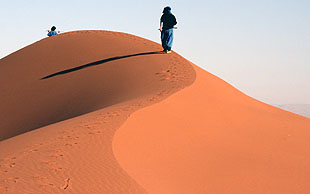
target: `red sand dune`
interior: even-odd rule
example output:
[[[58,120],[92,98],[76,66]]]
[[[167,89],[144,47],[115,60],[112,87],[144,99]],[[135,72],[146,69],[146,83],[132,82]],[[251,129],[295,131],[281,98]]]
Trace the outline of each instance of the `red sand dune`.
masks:
[[[194,84],[160,103],[138,111],[131,116],[117,132],[114,139],[114,152],[122,167],[139,183],[148,191],[155,193],[179,194],[184,193],[228,193],[236,193],[240,194],[257,193],[261,194],[270,193],[286,194],[299,193],[310,193],[310,187],[309,183],[310,177],[310,152],[309,148],[310,124],[308,119],[270,106],[257,101],[243,94],[220,79],[196,67],[197,78]]]
[[[310,193],[309,154],[310,120],[259,102],[243,94],[222,80],[200,69],[175,53],[169,55],[157,53],[160,49],[160,45],[138,37],[121,33],[101,31],[82,31],[68,33],[44,39],[0,60],[1,98],[4,103],[0,107],[0,193],[40,193],[100,193],[154,193],[158,194],[203,193],[239,193],[277,193],[281,194]]]

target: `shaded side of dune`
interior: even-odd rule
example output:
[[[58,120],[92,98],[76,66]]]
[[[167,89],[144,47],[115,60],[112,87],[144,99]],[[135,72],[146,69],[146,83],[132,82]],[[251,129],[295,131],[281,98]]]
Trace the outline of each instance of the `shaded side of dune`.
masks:
[[[42,40],[19,51],[5,58],[0,61],[1,79],[7,85],[1,85],[1,89],[6,92],[1,93],[1,98],[7,101],[6,105],[0,107],[0,122],[1,127],[0,156],[0,191],[7,193],[81,193],[85,194],[118,193],[147,193],[147,191],[133,179],[121,168],[113,153],[112,144],[114,133],[134,111],[161,101],[176,92],[192,84],[195,79],[195,71],[189,62],[175,53],[168,55],[157,53],[162,48],[158,44],[135,36],[120,33],[101,31],[83,31],[68,33]]]
[[[176,71],[184,68],[184,62],[179,62],[180,57],[174,54],[170,56],[160,53],[161,47],[156,43],[128,34],[104,31],[82,31],[66,33],[44,39],[22,49],[0,60],[0,98],[3,102],[0,107],[0,141],[28,131],[104,108],[119,103],[158,92],[165,88],[168,93],[172,93],[178,90],[183,84],[182,80],[189,80],[193,73],[188,72],[190,76],[181,75]]]

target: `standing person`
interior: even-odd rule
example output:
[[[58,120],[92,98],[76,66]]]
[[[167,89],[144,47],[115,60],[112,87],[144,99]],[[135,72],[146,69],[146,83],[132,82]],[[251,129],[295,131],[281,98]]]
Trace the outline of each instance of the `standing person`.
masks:
[[[173,40],[173,29],[174,27],[177,23],[175,16],[171,13],[171,7],[168,6],[164,8],[163,13],[160,20],[160,26],[161,36],[162,46],[164,50],[163,51],[167,53],[171,53],[171,51]]]
[[[52,30],[48,30],[48,32],[47,36],[52,37],[50,36],[58,35],[59,31],[57,34],[56,30],[55,32],[56,28],[54,25],[51,29]]]

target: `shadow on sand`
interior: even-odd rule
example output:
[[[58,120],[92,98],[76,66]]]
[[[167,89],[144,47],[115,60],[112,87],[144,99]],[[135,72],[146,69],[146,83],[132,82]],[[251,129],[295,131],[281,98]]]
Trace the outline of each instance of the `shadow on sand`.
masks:
[[[104,63],[116,60],[132,57],[137,56],[149,55],[156,54],[163,54],[163,52],[162,52],[156,51],[158,52],[147,52],[134,54],[122,56],[120,56],[109,58],[94,62],[90,63],[84,65],[69,69],[65,70],[49,75],[42,78],[40,79],[42,80],[54,77],[56,76],[65,74],[80,70],[86,68],[103,64]]]

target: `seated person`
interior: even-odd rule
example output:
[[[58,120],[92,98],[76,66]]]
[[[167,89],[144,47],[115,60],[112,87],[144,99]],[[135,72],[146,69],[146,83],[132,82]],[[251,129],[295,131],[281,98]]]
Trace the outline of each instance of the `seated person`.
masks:
[[[56,30],[55,32],[56,28],[54,25],[51,29],[52,30],[48,30],[48,32],[47,36],[52,37],[50,36],[58,35],[59,31],[57,34]]]

